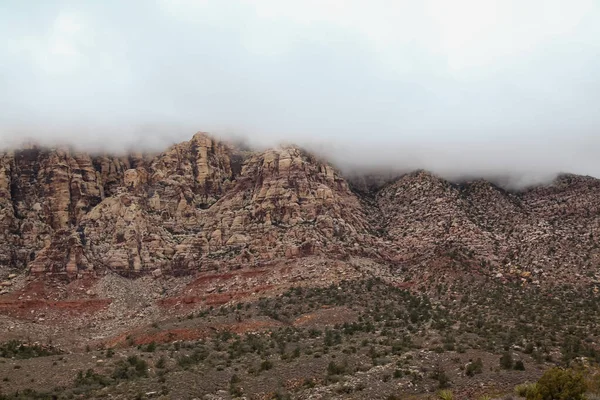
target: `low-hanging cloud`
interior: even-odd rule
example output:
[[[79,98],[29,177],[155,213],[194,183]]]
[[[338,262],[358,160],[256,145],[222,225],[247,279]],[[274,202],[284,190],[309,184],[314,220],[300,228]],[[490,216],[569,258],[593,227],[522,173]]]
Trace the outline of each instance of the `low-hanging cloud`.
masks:
[[[56,0],[43,2],[11,1],[0,3],[0,137],[3,147],[14,146],[28,138],[47,144],[68,143],[82,148],[121,151],[130,149],[155,150],[188,138],[197,130],[246,137],[250,143],[262,146],[292,141],[325,155],[346,170],[395,170],[428,169],[450,178],[510,175],[523,184],[544,180],[561,171],[600,176],[600,111],[600,25],[600,8],[595,0],[537,0],[528,2],[479,0],[373,1],[310,0],[304,1],[248,0],[83,1]]]

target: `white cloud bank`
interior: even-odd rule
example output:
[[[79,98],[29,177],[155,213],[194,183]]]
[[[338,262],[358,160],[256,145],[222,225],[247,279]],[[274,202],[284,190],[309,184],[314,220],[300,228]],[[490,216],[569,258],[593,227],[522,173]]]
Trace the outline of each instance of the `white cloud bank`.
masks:
[[[429,0],[419,1],[305,0],[301,1],[261,0],[55,1],[10,0],[0,3],[0,140],[6,147],[28,137],[48,143],[64,141],[85,147],[119,150],[130,147],[158,148],[190,137],[197,130],[244,135],[261,144],[291,140],[329,153],[336,162],[347,167],[424,168],[448,175],[515,174],[540,179],[564,171],[600,176],[600,76],[600,4],[593,0],[497,0]]]

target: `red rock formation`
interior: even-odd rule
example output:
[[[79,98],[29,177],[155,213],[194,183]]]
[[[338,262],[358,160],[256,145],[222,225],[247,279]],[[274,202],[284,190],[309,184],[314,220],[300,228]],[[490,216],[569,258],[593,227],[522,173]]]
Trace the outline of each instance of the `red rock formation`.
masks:
[[[427,273],[441,265],[477,269],[481,273],[536,282],[551,278],[586,281],[595,280],[600,260],[600,181],[589,177],[561,176],[554,184],[511,193],[483,180],[454,184],[422,171],[403,176],[386,184],[370,185],[362,182],[360,191],[353,192],[343,177],[332,166],[293,146],[268,150],[260,153],[245,152],[200,132],[187,142],[175,145],[158,155],[90,155],[66,149],[25,148],[0,155],[0,266],[36,273],[66,273],[71,275],[108,269],[124,274],[139,274],[161,269],[162,273],[180,273],[210,269],[227,269],[316,254],[328,258],[365,257]]]

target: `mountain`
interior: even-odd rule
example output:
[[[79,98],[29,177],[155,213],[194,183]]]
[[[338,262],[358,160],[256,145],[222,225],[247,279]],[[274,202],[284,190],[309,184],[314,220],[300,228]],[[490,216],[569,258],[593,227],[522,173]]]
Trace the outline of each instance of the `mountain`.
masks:
[[[115,155],[85,153],[67,148],[25,147],[0,154],[0,377],[0,399],[44,398],[309,399],[431,399],[431,393],[449,387],[460,400],[511,394],[516,384],[535,381],[551,366],[577,366],[591,383],[600,369],[600,179],[564,174],[547,184],[512,191],[485,180],[448,181],[421,169],[399,176],[389,173],[346,176],[326,161],[292,145],[256,151],[200,133],[159,153]]]
[[[125,156],[87,154],[68,149],[31,147],[5,153],[0,156],[0,262],[5,271],[25,271],[35,274],[63,274],[73,276],[110,270],[129,277],[147,273],[182,274],[264,264],[275,260],[317,255],[335,259],[363,257],[424,273],[435,273],[439,266],[447,269],[451,267],[504,278],[516,278],[539,283],[549,278],[572,282],[595,280],[600,258],[599,180],[588,177],[561,175],[550,185],[510,192],[483,180],[458,183],[448,182],[423,170],[370,183],[353,179],[350,185],[336,168],[293,145],[254,153],[198,132],[190,141],[175,145],[160,154],[132,154]]]

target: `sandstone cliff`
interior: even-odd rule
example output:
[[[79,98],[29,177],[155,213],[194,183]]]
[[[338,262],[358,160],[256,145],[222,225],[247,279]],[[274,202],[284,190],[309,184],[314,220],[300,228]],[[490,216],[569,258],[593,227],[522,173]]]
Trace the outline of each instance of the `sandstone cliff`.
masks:
[[[346,183],[332,167],[295,147],[280,148],[254,154],[245,154],[200,132],[188,142],[175,145],[161,154],[120,157],[83,154],[67,149],[26,148],[3,154],[0,159],[0,230],[3,239],[0,245],[0,263],[11,268],[26,269],[34,273],[78,273],[108,269],[128,274],[160,269],[177,272],[261,262],[280,257],[295,257],[322,252],[341,255],[353,250],[359,241],[370,242],[361,205]]]
[[[34,146],[0,154],[0,266],[7,270],[74,275],[112,270],[127,276],[148,273],[181,274],[195,271],[229,269],[312,255],[338,259],[360,256],[391,265],[397,275],[412,269],[424,275],[438,269],[472,271],[502,279],[515,279],[536,283],[553,276],[569,280],[595,281],[600,259],[600,181],[589,177],[561,176],[553,184],[512,193],[483,180],[453,184],[422,170],[393,179],[386,177],[371,185],[354,177],[352,190],[346,180],[329,164],[292,145],[259,152],[244,151],[200,132],[187,142],[175,145],[160,154],[132,154],[125,156],[86,154],[64,148],[48,149]]]

